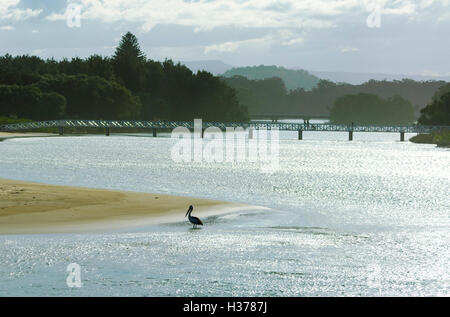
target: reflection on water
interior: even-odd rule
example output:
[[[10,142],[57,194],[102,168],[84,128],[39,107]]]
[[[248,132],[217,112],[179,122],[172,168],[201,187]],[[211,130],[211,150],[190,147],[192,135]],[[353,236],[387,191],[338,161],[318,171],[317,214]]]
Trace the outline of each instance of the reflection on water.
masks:
[[[0,144],[0,177],[58,184],[185,195],[260,205],[271,208],[204,218],[205,228],[193,231],[180,212],[180,223],[150,226],[107,233],[79,235],[0,236],[0,295],[41,295],[236,296],[431,295],[449,295],[450,268],[450,225],[449,221],[450,151],[432,146],[398,142],[399,136],[395,134],[355,134],[355,142],[348,142],[346,133],[304,133],[304,141],[297,141],[295,133],[283,132],[280,147],[280,169],[272,174],[263,173],[251,163],[172,163],[169,150],[176,140],[165,138],[103,137],[99,136],[8,140]],[[66,268],[69,263],[81,264],[83,288],[70,290],[66,284]]]

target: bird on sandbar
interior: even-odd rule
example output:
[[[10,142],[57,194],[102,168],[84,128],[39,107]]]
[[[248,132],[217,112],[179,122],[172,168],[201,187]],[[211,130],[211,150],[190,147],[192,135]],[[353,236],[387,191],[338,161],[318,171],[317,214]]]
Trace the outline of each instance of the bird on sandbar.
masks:
[[[193,228],[196,228],[198,224],[199,225],[203,226],[203,225],[202,221],[198,218],[193,216],[191,216],[191,214],[193,210],[193,206],[191,205],[188,210],[185,216],[185,217],[188,216],[189,222],[193,224]]]

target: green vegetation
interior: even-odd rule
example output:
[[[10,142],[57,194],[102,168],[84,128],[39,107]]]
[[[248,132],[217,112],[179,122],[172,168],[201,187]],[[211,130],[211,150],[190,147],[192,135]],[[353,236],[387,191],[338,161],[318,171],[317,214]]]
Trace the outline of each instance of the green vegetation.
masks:
[[[450,93],[450,83],[447,84],[442,86],[436,91],[436,92],[432,99],[433,102],[438,101],[442,98],[445,94]]]
[[[29,122],[33,121],[29,119],[22,119],[24,118],[17,119],[19,118],[4,117],[0,116],[0,125],[12,124],[21,123]]]
[[[274,77],[262,80],[250,80],[241,76],[236,76],[231,78],[223,78],[224,82],[236,90],[237,95],[239,102],[247,107],[250,114],[282,113],[292,111],[289,107],[286,87],[282,79]]]
[[[449,147],[450,145],[450,130],[448,129],[441,129],[441,131],[433,133],[433,143],[438,145],[439,146],[444,146]]]
[[[275,66],[265,66],[261,65],[261,66],[248,67],[234,68],[226,72],[221,76],[228,77],[241,76],[251,80],[260,80],[269,79],[275,77],[281,78],[284,82],[288,90],[292,90],[300,88],[308,91],[316,87],[320,79],[317,77],[304,70],[293,70]]]
[[[433,144],[433,135],[431,134],[418,134],[418,135],[411,138],[410,139],[411,142],[423,144]]]
[[[450,84],[447,84],[439,89],[434,96],[431,103],[428,106],[421,110],[421,116],[419,119],[419,123],[427,125],[450,125]]]
[[[438,89],[438,90],[433,97],[431,103],[421,111],[421,116],[418,120],[420,124],[429,125],[435,125],[450,126],[450,84],[447,84]],[[411,142],[418,143],[436,144],[439,146],[450,146],[450,129],[441,128],[442,129],[431,134],[426,134],[418,135],[410,139]]]
[[[240,76],[236,76],[228,78],[222,78],[224,82],[235,89],[240,103],[248,107],[250,115],[268,114],[297,115],[299,114],[311,116],[328,116],[331,108],[334,106],[336,99],[346,95],[355,95],[363,93],[376,95],[384,99],[388,99],[396,95],[409,102],[414,106],[414,112],[417,117],[419,116],[419,111],[428,104],[434,94],[445,82],[434,81],[424,82],[418,82],[410,80],[394,81],[390,82],[386,81],[370,81],[361,85],[353,85],[342,83],[338,84],[325,80],[321,80],[316,87],[309,91],[302,89],[298,89],[291,91],[287,91],[283,81],[279,78],[270,78],[262,80],[253,80]],[[407,117],[407,121],[411,118]]]
[[[414,137],[410,139],[410,141],[415,143],[430,144],[435,144],[439,146],[446,147],[450,147],[450,130],[448,129],[441,129],[440,131],[434,132],[431,134],[421,134]]]
[[[55,92],[42,92],[38,87],[34,86],[4,85],[0,85],[1,114],[6,115],[12,115],[21,118],[32,118],[37,120],[56,119],[63,113],[66,103],[65,97]]]
[[[113,120],[128,119],[151,120],[155,119],[172,120],[191,120],[197,117],[205,120],[236,121],[248,121],[247,109],[239,104],[235,91],[218,78],[207,72],[199,72],[195,74],[186,67],[168,60],[161,63],[146,58],[139,46],[137,38],[128,32],[122,39],[113,57],[105,57],[94,55],[84,59],[76,58],[57,61],[52,59],[44,60],[35,56],[15,56],[7,55],[0,57],[0,116],[15,118],[20,117],[41,120],[70,118],[91,119],[109,119]]]
[[[109,81],[98,76],[56,74],[58,75],[43,75],[35,85],[37,87],[43,91],[49,92],[51,91],[63,96],[67,101],[67,105],[63,113],[69,118],[80,119],[138,119],[142,108],[139,98],[135,96],[127,89],[115,81]]]
[[[401,97],[397,95],[385,100],[373,94],[358,94],[356,95],[346,95],[337,99],[333,107],[330,111],[330,118],[331,122],[339,124],[391,124],[395,125],[402,124],[410,124],[415,121],[414,110],[412,104]]]

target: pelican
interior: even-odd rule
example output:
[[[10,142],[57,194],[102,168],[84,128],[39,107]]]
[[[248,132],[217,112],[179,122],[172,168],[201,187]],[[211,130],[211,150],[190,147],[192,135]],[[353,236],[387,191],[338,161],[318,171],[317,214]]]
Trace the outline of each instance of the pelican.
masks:
[[[189,222],[193,224],[193,228],[196,228],[197,224],[198,225],[204,226],[203,225],[202,221],[198,218],[193,216],[191,216],[191,214],[193,210],[193,206],[191,205],[188,210],[185,216],[185,217],[188,216]]]

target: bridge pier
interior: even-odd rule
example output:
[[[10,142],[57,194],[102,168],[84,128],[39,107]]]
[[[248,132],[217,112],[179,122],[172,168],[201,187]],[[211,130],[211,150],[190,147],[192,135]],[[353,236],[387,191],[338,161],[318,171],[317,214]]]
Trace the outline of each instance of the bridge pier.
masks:
[[[353,141],[353,131],[349,131],[349,141]]]
[[[58,131],[60,136],[63,136],[64,134],[64,127],[58,127]]]
[[[153,137],[156,138],[157,136],[157,129],[155,128],[154,127],[152,133],[153,131]]]
[[[298,133],[298,140],[303,140],[303,130],[299,130]]]
[[[105,130],[105,134],[106,136],[110,136],[110,127],[106,127]]]
[[[405,132],[400,132],[400,141],[403,142],[405,141]]]

